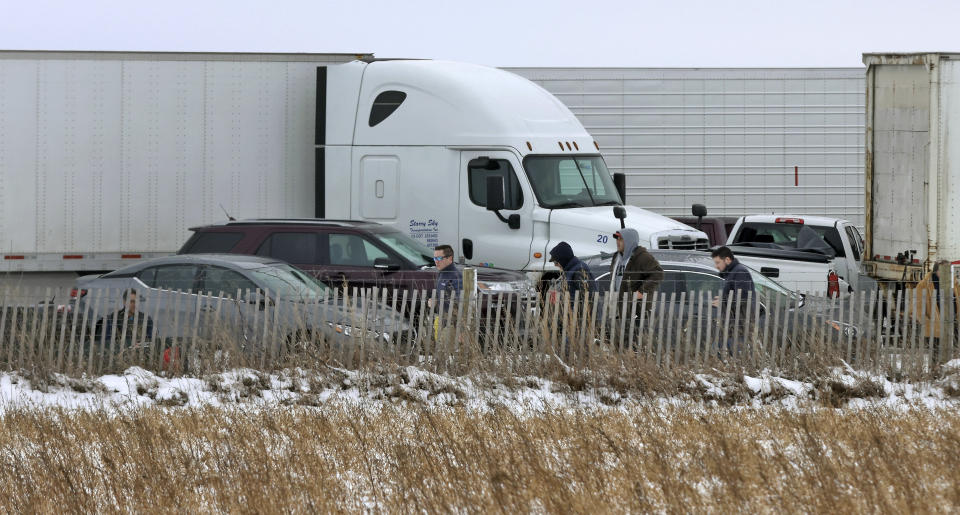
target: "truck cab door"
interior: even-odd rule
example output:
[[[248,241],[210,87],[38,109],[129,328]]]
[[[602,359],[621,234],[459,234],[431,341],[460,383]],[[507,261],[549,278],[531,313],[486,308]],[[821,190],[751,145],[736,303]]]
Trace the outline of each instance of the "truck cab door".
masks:
[[[461,240],[454,245],[469,264],[516,270],[523,270],[531,260],[531,247],[533,236],[533,226],[531,215],[534,204],[533,194],[527,186],[521,165],[513,153],[505,151],[461,151],[459,232]],[[505,219],[513,215],[519,215],[520,221],[519,228],[513,229],[494,212],[486,209],[487,177],[498,176],[503,178],[505,207],[499,213]]]
[[[864,250],[863,242],[858,231],[855,226],[848,224],[843,224],[837,227],[842,236],[844,243],[844,251],[848,257],[847,262],[847,275],[846,280],[855,290],[859,289],[859,275],[861,271],[861,265],[864,258],[863,254]]]

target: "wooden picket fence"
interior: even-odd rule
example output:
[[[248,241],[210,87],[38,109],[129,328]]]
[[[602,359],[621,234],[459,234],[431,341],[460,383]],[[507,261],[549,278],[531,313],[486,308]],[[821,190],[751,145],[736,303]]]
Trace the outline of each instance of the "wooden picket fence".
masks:
[[[121,290],[90,290],[79,300],[70,298],[70,290],[0,289],[0,367],[7,370],[101,375],[136,366],[159,372],[196,374],[238,367],[272,370],[285,367],[331,365],[353,368],[381,364],[414,365],[438,372],[455,374],[496,370],[519,374],[541,374],[560,366],[587,369],[608,366],[634,366],[638,361],[661,369],[725,367],[799,374],[845,362],[859,369],[876,371],[892,377],[921,377],[934,371],[937,364],[957,357],[957,303],[951,290],[942,291],[939,299],[917,290],[867,292],[842,299],[806,298],[804,308],[794,310],[787,297],[728,299],[725,310],[711,306],[715,292],[680,292],[640,299],[558,292],[546,296],[466,292],[451,298],[444,292],[367,289],[331,289],[326,298],[311,302],[271,302],[272,292],[214,292],[165,291],[141,298],[139,309],[153,324],[117,317],[123,303]],[[39,297],[51,300],[39,304],[22,300]],[[405,324],[389,323],[401,313]]]

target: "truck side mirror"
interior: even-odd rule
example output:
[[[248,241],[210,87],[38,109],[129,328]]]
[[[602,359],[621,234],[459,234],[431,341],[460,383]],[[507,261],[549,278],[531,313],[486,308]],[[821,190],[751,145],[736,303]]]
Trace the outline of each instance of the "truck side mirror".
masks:
[[[707,209],[705,205],[699,204],[692,204],[692,215],[698,218],[697,225],[697,230],[702,230],[702,218],[707,215]]]
[[[619,196],[622,203],[626,203],[626,178],[624,173],[614,173],[613,178],[614,184]]]
[[[505,201],[503,187],[503,178],[500,176],[488,176],[486,179],[486,208],[491,211],[498,211],[504,209]]]
[[[621,225],[621,229],[625,228],[625,224],[624,220],[627,215],[625,208],[622,206],[613,206],[613,213],[616,218],[620,220]]]
[[[521,220],[519,214],[512,214],[505,218],[500,212],[505,206],[505,199],[503,181],[503,176],[490,176],[486,178],[486,207],[488,211],[493,211],[502,222],[507,223],[510,229],[519,229]]]

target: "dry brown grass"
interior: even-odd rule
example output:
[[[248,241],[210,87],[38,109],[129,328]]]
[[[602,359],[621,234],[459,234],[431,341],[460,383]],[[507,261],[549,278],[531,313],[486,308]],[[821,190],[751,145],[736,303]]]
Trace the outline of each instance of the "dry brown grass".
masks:
[[[17,410],[0,417],[0,509],[4,512],[308,512],[361,511],[375,506],[389,512],[612,512],[897,512],[951,511],[960,507],[960,416],[956,412],[892,411],[681,409],[638,408],[629,411],[549,412],[520,417],[502,408],[479,412],[462,409],[437,410],[391,407],[365,409],[326,405],[319,408],[207,409],[155,409],[110,416],[98,412]]]

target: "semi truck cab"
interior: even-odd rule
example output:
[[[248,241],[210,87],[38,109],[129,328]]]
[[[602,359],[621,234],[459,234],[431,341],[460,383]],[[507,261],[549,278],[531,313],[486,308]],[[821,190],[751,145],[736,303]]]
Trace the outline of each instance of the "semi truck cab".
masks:
[[[363,219],[397,227],[428,246],[450,243],[468,264],[534,272],[550,270],[548,250],[561,241],[568,241],[579,256],[614,251],[613,233],[621,228],[621,220],[614,216],[614,207],[624,209],[626,226],[637,230],[645,247],[663,249],[708,249],[707,234],[668,218],[633,206],[626,206],[597,144],[567,107],[541,87],[512,73],[482,66],[440,61],[406,60],[369,60],[318,68],[316,148],[317,156],[317,217]]]

